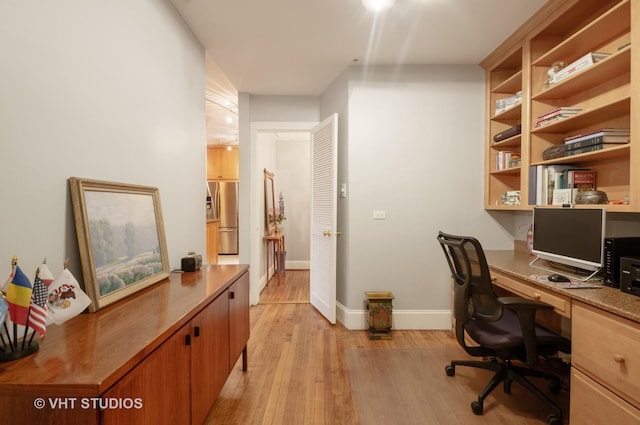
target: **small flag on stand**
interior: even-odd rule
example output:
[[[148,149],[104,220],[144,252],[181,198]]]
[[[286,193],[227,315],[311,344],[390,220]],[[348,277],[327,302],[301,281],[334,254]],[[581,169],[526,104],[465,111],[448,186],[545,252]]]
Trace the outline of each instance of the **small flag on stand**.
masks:
[[[40,277],[46,287],[49,287],[51,283],[52,283],[54,279],[53,275],[49,269],[46,264],[46,258],[45,258],[40,268]]]
[[[8,304],[4,296],[0,295],[0,324],[4,324],[8,310]]]
[[[13,278],[7,287],[6,292],[6,297],[9,307],[9,313],[11,321],[15,324],[27,326],[27,320],[29,313],[29,307],[31,300],[32,288],[28,278],[24,274],[17,264]]]
[[[50,285],[48,289],[48,313],[55,323],[59,325],[76,316],[82,312],[91,302],[90,298],[82,290],[79,284],[71,272],[66,267],[61,273]]]
[[[40,334],[41,338],[44,339],[46,332],[47,310],[47,302],[48,291],[43,281],[40,277],[40,271],[38,268],[34,282],[30,305],[30,310],[28,320],[28,326]]]
[[[4,283],[0,289],[2,292],[6,292],[8,286],[11,282],[15,274],[15,272],[17,265],[17,261],[18,261],[16,256],[15,255],[12,259],[11,266],[12,264],[12,269],[10,274],[8,278]]]

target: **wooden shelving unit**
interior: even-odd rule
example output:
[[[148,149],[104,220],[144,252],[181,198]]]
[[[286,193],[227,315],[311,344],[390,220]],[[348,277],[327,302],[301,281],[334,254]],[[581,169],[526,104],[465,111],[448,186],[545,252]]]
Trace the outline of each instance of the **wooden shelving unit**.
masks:
[[[629,200],[628,205],[608,205],[610,211],[640,211],[640,171],[630,165],[640,162],[639,148],[634,146],[634,135],[640,134],[640,116],[631,101],[632,96],[640,94],[640,72],[631,66],[640,60],[632,45],[640,43],[639,5],[629,0],[552,0],[482,62],[486,75],[485,209],[512,210],[528,210],[534,206],[528,203],[530,189],[535,186],[529,182],[529,167],[537,165],[566,164],[596,170],[596,188],[606,192],[610,200]],[[602,128],[631,128],[630,143],[593,152],[545,161],[541,155],[547,148],[564,143],[564,138],[596,131]],[[569,64],[591,52],[609,53],[607,57],[554,84],[548,84],[548,69],[559,60]],[[582,107],[582,113],[536,128],[536,117],[560,107]],[[497,171],[496,158],[499,151],[517,152],[521,158],[521,167]],[[512,95],[522,91],[522,103],[516,107],[495,115],[495,101]],[[521,135],[495,143],[493,136],[517,124],[521,124]],[[521,206],[502,205],[502,196],[506,191],[520,191]]]

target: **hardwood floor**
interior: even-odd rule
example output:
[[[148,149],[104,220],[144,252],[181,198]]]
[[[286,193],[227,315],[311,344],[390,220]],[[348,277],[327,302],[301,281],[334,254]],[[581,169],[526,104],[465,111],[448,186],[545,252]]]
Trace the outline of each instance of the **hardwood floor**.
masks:
[[[283,303],[309,303],[310,298],[309,283],[309,270],[288,270],[285,275],[284,279],[282,278],[279,286],[277,276],[272,277],[267,288],[266,286],[260,295],[260,304]]]
[[[255,424],[330,425],[334,424],[357,425],[361,424],[354,401],[345,351],[352,348],[392,348],[457,347],[457,343],[449,331],[393,331],[393,340],[369,340],[367,331],[348,331],[341,324],[331,325],[308,303],[308,271],[287,271],[286,283],[276,286],[273,282],[264,290],[259,304],[251,308],[251,335],[248,345],[248,372],[241,372],[241,360],[235,365],[205,424],[238,425]],[[517,424],[543,424],[543,419],[518,418]],[[489,415],[484,415],[479,423],[492,423]],[[441,408],[449,414],[451,407],[446,405]],[[469,403],[458,407],[470,411]],[[287,300],[284,294],[291,295],[291,299]],[[459,385],[467,385],[463,379]],[[406,405],[397,409],[407,409]]]

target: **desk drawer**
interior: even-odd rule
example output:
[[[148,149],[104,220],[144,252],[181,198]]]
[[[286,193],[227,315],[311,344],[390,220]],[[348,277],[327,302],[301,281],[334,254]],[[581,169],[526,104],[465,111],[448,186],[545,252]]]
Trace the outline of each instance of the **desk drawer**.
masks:
[[[636,406],[640,408],[640,325],[628,320],[594,308],[583,303],[575,302],[573,307],[572,330],[572,364]]]
[[[494,284],[520,296],[531,299],[535,299],[544,302],[553,306],[555,312],[567,318],[571,318],[571,303],[569,298],[541,288],[532,284],[521,282],[511,278],[498,272],[491,272],[494,279]]]
[[[570,410],[570,424],[592,424],[633,425],[640,423],[640,411],[612,393],[574,368],[572,368],[571,381]]]

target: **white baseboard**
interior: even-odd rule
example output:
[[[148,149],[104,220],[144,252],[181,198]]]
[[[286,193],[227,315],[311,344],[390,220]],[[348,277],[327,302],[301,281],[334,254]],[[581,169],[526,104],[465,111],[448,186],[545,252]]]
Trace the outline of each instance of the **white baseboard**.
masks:
[[[286,261],[285,264],[285,269],[288,270],[309,270],[310,268],[310,261]]]
[[[451,310],[401,310],[393,309],[392,314],[392,329],[399,330],[447,330],[451,329]],[[368,329],[367,318],[368,313],[367,310],[349,310],[340,303],[336,303],[336,312],[337,320],[346,328],[350,330],[364,330]]]

